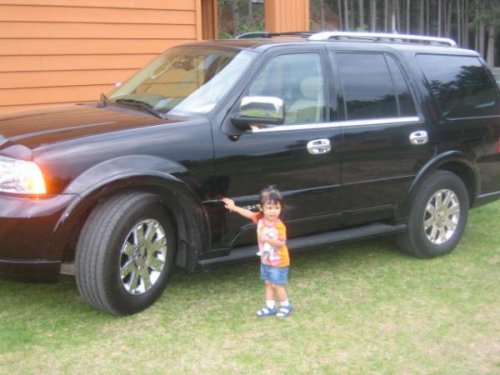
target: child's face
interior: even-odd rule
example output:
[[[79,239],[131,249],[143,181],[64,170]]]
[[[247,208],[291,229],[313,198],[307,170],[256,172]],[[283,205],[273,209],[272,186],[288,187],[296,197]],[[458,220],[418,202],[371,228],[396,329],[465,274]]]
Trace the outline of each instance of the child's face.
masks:
[[[281,204],[278,202],[266,201],[266,202],[262,204],[262,211],[265,218],[269,220],[274,220],[278,218],[279,218],[281,211]]]

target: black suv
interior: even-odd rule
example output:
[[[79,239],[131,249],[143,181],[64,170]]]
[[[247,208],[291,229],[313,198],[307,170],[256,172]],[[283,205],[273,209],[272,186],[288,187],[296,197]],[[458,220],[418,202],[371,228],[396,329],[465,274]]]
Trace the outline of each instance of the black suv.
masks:
[[[395,234],[402,249],[420,258],[435,257],[452,251],[463,233],[469,209],[500,197],[500,94],[492,75],[476,52],[457,48],[451,39],[392,34],[324,32],[283,36],[263,33],[260,38],[203,42],[171,48],[106,97],[95,102],[0,116],[0,273],[54,281],[60,272],[74,272],[81,296],[93,307],[118,315],[135,313],[152,304],[162,293],[174,265],[193,270],[225,262],[255,257],[255,228],[242,218],[227,215],[219,198],[227,195],[239,205],[257,209],[259,189],[273,183],[284,193],[290,250],[386,234]]]

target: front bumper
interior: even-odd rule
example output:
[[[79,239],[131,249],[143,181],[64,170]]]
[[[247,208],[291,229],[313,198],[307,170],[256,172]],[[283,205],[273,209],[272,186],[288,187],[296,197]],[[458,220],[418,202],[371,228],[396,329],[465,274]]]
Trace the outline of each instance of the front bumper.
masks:
[[[5,194],[0,194],[0,275],[6,275],[17,278],[38,281],[56,281],[59,271],[63,250],[63,244],[54,242],[54,236],[63,219],[64,211],[76,197],[76,195],[60,195],[43,198],[22,197]]]

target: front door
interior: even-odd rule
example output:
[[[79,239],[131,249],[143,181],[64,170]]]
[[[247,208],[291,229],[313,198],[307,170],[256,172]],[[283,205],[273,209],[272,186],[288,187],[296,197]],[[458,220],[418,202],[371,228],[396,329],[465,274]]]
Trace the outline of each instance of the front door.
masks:
[[[338,128],[328,126],[328,81],[322,51],[295,51],[291,53],[281,53],[271,56],[255,75],[242,96],[274,96],[284,100],[286,113],[284,125],[262,126],[247,131],[237,137],[232,137],[224,132],[224,124],[219,134],[214,134],[215,154],[215,166],[221,195],[231,197],[240,206],[254,206],[258,204],[258,192],[267,185],[276,185],[285,197],[284,217],[289,238],[326,230],[334,226],[336,217],[340,212],[340,199],[335,193],[340,183],[340,132]],[[238,246],[255,242],[255,229],[247,220],[235,214],[226,213],[224,246]]]

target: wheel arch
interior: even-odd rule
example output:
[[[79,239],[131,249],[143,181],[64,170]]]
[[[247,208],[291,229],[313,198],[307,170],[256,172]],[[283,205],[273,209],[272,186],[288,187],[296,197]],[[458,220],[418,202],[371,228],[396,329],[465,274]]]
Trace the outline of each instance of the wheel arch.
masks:
[[[200,200],[193,189],[183,181],[168,172],[153,169],[138,171],[127,167],[119,171],[115,170],[111,176],[91,171],[92,176],[100,175],[100,177],[83,182],[84,176],[78,181],[71,185],[73,194],[77,184],[84,189],[78,193],[79,198],[74,201],[65,211],[61,217],[54,231],[53,242],[54,247],[61,249],[61,258],[63,262],[70,262],[74,260],[76,244],[81,230],[90,213],[102,202],[118,194],[135,192],[150,192],[160,197],[160,202],[176,229],[178,246],[175,264],[188,270],[194,270],[199,254],[204,251],[204,246],[210,243],[210,234],[207,215]],[[109,164],[101,170],[109,170]]]
[[[437,170],[444,170],[455,174],[462,180],[467,190],[469,197],[470,206],[472,206],[476,197],[480,191],[480,179],[478,170],[475,166],[462,152],[454,151],[450,151],[437,156],[424,165],[420,170],[411,184],[407,195],[408,197],[404,206],[404,214],[407,215],[409,207],[419,187],[431,173]]]

